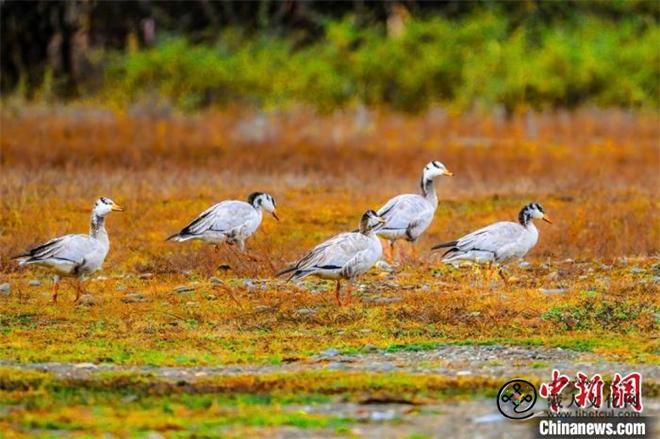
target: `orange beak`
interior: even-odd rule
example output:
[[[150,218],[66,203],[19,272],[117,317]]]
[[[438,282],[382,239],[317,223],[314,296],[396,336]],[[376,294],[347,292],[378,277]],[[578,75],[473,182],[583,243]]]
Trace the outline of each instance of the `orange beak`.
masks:
[[[445,170],[444,174],[442,175],[448,176],[452,176],[454,175],[453,172],[449,171],[450,170]]]
[[[545,216],[541,219],[546,222],[552,224],[552,221],[546,216]]]
[[[274,212],[271,212],[272,215],[279,223],[280,219],[276,213],[277,212],[272,211]]]

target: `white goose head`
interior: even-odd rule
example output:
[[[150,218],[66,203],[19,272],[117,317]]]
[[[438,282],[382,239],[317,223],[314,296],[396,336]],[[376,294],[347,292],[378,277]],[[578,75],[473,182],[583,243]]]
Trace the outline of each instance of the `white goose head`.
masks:
[[[248,198],[248,203],[256,209],[263,209],[272,214],[273,217],[279,222],[279,218],[276,213],[276,203],[274,199],[270,194],[262,192],[255,192],[250,194]]]
[[[454,174],[448,170],[444,164],[435,160],[430,162],[424,167],[422,175],[421,184],[422,193],[425,195],[431,190],[432,192],[433,188],[432,186],[435,178],[442,176],[451,176]]]
[[[361,218],[360,223],[359,232],[363,234],[367,234],[378,229],[383,226],[386,221],[373,210],[367,210]]]
[[[523,207],[518,216],[518,220],[521,225],[526,226],[534,219],[541,219],[549,223],[551,223],[550,219],[546,216],[543,207],[538,203],[534,202],[527,205]]]
[[[123,211],[124,209],[119,206],[112,200],[106,197],[102,197],[97,199],[95,203],[92,211],[94,216],[102,218],[108,214],[113,211]]]

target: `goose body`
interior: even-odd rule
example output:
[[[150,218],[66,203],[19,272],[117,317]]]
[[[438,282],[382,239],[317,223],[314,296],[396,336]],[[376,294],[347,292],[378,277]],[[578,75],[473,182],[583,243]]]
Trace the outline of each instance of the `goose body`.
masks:
[[[539,233],[532,220],[541,219],[550,222],[545,215],[542,207],[537,203],[531,203],[523,208],[519,214],[519,222],[497,222],[462,237],[457,240],[437,245],[433,249],[447,248],[442,262],[451,263],[462,261],[469,261],[477,263],[506,263],[523,257],[538,243]]]
[[[246,240],[256,232],[262,221],[262,209],[268,210],[277,220],[275,212],[275,201],[270,195],[263,193],[252,193],[247,202],[236,200],[227,200],[216,204],[203,212],[179,232],[167,238],[167,240],[182,242],[190,240],[200,240],[215,244],[226,242],[230,244],[238,244],[241,250],[244,250]]]
[[[398,240],[404,240],[415,243],[432,223],[438,202],[434,183],[434,179],[440,176],[449,176],[454,175],[446,169],[445,165],[437,161],[431,161],[423,169],[421,181],[421,194],[404,194],[393,197],[376,212],[386,221],[376,234],[390,242],[390,253],[394,253],[394,243]]]
[[[279,275],[290,274],[289,280],[297,280],[310,276],[314,276],[324,279],[337,280],[336,294],[338,303],[341,304],[339,297],[340,280],[344,279],[350,281],[367,272],[382,256],[382,246],[374,231],[385,222],[373,211],[367,211],[362,218],[359,231],[343,233],[335,236],[316,246],[292,266],[276,274]]]

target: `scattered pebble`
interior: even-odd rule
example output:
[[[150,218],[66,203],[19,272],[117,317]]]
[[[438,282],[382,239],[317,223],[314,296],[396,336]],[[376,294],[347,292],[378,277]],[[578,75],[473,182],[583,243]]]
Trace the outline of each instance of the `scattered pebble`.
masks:
[[[472,372],[469,370],[461,370],[455,373],[457,374],[455,375],[460,376],[465,376],[472,375]]]
[[[389,372],[395,370],[396,368],[397,367],[390,363],[384,363],[380,364],[375,364],[369,367],[370,370],[380,372]]]
[[[364,301],[366,302],[374,304],[389,304],[398,302],[402,301],[402,297],[377,297]]]
[[[205,297],[207,300],[212,301],[218,300],[217,296],[216,296],[212,294],[207,294]]]
[[[634,267],[630,269],[630,272],[634,274],[641,274],[646,272],[647,271],[643,269],[638,267]]]
[[[94,298],[91,294],[82,294],[80,298],[78,303],[82,305],[89,306],[95,305],[96,304],[96,300]]]
[[[300,316],[307,316],[316,315],[317,313],[317,311],[313,309],[309,308],[301,308],[297,310],[296,309],[296,314]]]
[[[258,305],[254,307],[254,311],[260,313],[272,311],[273,309],[272,307],[265,305]]]
[[[569,289],[565,288],[539,288],[538,291],[544,294],[560,294],[567,293]]]
[[[374,265],[378,268],[388,273],[395,273],[395,269],[389,264],[385,261],[384,260],[380,260]]]
[[[41,286],[41,281],[40,281],[36,279],[33,279],[28,282],[29,287],[30,286],[35,286],[33,287]]]
[[[468,316],[473,317],[479,317],[481,314],[481,312],[477,311],[473,312],[470,312],[468,315]]]
[[[120,291],[122,291],[126,289],[126,286],[123,284],[118,284],[115,286],[115,290]]]
[[[80,369],[97,369],[98,367],[96,364],[87,362],[82,362],[84,363],[78,363],[74,365],[75,368]]]
[[[214,285],[223,285],[224,283],[222,280],[217,277],[213,276],[209,278],[209,282]]]
[[[486,423],[493,423],[502,422],[506,420],[506,418],[499,413],[492,413],[490,414],[484,415],[472,418],[472,422],[477,424]]]
[[[519,263],[519,267],[523,269],[531,269],[532,267],[531,263],[530,263],[526,261],[522,261]]]
[[[127,303],[135,303],[142,302],[146,301],[146,297],[142,294],[138,293],[127,293],[121,300],[122,302]]]
[[[185,305],[189,307],[194,307],[198,306],[198,302],[194,301],[189,301],[188,303],[187,301]]]
[[[319,353],[321,354],[318,354],[322,357],[334,357],[339,355],[341,353],[337,350],[338,349],[330,348],[326,350]]]
[[[10,293],[11,289],[11,285],[8,283],[2,283],[4,284],[0,284],[0,294],[7,295]]]
[[[330,370],[345,370],[349,368],[349,366],[343,363],[339,362],[332,362],[327,365],[326,368]]]
[[[149,273],[149,272],[147,273],[142,273],[138,275],[138,278],[143,279],[149,279],[153,277],[153,273]]]
[[[558,271],[554,271],[545,276],[545,279],[550,281],[559,279],[560,276]]]
[[[393,410],[389,410],[385,411],[375,411],[370,414],[370,420],[376,422],[390,421],[394,419],[396,416],[396,412]]]
[[[190,286],[182,285],[174,288],[172,291],[176,293],[184,293],[193,292],[194,290],[194,288]]]

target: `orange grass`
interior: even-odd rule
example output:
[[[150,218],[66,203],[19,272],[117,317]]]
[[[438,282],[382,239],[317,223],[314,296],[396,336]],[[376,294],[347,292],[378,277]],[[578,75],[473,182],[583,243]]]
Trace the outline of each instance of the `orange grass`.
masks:
[[[657,291],[653,282],[641,285],[618,257],[639,257],[632,262],[650,272],[658,249],[657,197],[660,129],[656,115],[631,115],[620,112],[581,111],[574,114],[517,115],[510,120],[484,115],[451,116],[436,110],[415,118],[381,111],[348,111],[320,118],[305,111],[255,114],[247,111],[210,112],[191,116],[160,115],[143,110],[125,114],[84,107],[5,109],[0,113],[2,158],[0,225],[0,280],[12,283],[12,295],[2,300],[4,358],[20,360],[54,360],[177,363],[176,350],[182,349],[181,364],[271,361],[302,357],[328,346],[353,347],[368,343],[386,344],[445,340],[509,338],[534,338],[561,344],[561,337],[599,338],[604,332],[576,328],[541,318],[552,306],[583,304],[588,298],[579,292],[597,288],[604,300],[619,304],[628,299],[647,308],[630,323],[609,329],[631,340],[624,357],[653,350],[644,332],[656,330],[652,315]],[[522,282],[503,300],[504,288],[475,287],[475,273],[442,269],[438,276],[409,260],[405,242],[403,273],[390,279],[413,289],[389,292],[404,299],[388,306],[364,305],[356,299],[353,306],[337,311],[329,294],[312,295],[273,281],[256,293],[245,290],[242,278],[270,279],[275,271],[324,238],[356,226],[361,213],[402,192],[417,192],[421,169],[432,158],[443,161],[456,176],[437,181],[440,204],[435,221],[418,245],[423,260],[438,268],[429,246],[497,220],[513,220],[524,202],[540,201],[555,223],[540,225],[540,242],[527,258],[535,264],[548,262],[551,267],[521,274]],[[92,282],[86,287],[97,299],[96,306],[75,310],[66,297],[58,307],[46,306],[48,282],[39,288],[27,287],[27,280],[42,276],[43,271],[19,269],[9,256],[52,237],[87,230],[90,205],[100,195],[109,196],[127,210],[108,219],[111,248],[102,276],[154,274],[153,279],[113,278]],[[225,198],[243,198],[257,189],[275,196],[283,222],[277,223],[267,216],[248,248],[260,261],[241,260],[226,248],[216,255],[210,247],[194,243],[176,244],[162,241],[209,205]],[[536,288],[558,284],[544,280],[554,269],[566,272],[559,285],[571,287],[571,295],[542,296]],[[618,261],[613,273],[561,266],[565,258],[596,263]],[[212,274],[226,279],[237,301],[230,299],[227,290],[215,289],[206,281]],[[135,290],[148,296],[148,302],[128,305],[120,301],[125,292]],[[173,286],[199,281],[192,296],[171,293]],[[364,281],[373,289],[389,280],[375,272]],[[232,273],[216,273],[214,267],[222,261],[233,265]],[[309,306],[319,312],[303,318],[295,312]],[[600,282],[596,276],[612,276],[612,283]],[[287,337],[273,337],[271,332],[287,333]]]

